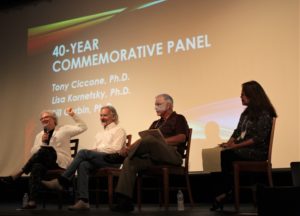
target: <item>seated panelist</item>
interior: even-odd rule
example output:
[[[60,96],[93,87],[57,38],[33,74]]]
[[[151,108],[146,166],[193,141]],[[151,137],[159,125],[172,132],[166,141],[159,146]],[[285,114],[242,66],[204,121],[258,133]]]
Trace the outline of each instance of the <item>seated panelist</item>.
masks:
[[[241,99],[242,103],[246,108],[241,115],[237,127],[234,131],[230,139],[225,143],[219,144],[223,149],[221,152],[221,171],[223,179],[219,183],[223,183],[223,187],[218,196],[216,196],[211,209],[213,211],[223,208],[223,203],[232,195],[233,181],[232,173],[234,161],[267,161],[269,145],[269,140],[272,127],[272,119],[277,116],[276,112],[273,106],[261,85],[255,81],[250,81],[242,84]]]
[[[153,136],[149,135],[142,138],[133,143],[130,148],[123,148],[121,152],[124,156],[128,155],[124,161],[117,185],[116,189],[117,203],[111,210],[121,212],[129,212],[134,210],[132,199],[136,178],[136,174],[140,171],[144,170],[153,165],[162,164],[178,165],[179,167],[182,163],[182,157],[185,144],[188,138],[189,131],[189,127],[184,116],[176,113],[173,109],[173,100],[171,96],[167,94],[161,94],[155,97],[155,110],[160,119],[153,122],[149,129],[159,129],[163,136],[163,140]]]
[[[66,168],[72,160],[70,146],[70,139],[75,136],[87,130],[87,125],[74,113],[72,108],[67,108],[66,111],[69,116],[75,121],[75,125],[66,125],[58,126],[58,119],[54,111],[48,110],[41,111],[40,120],[43,130],[37,134],[31,150],[32,155],[22,169],[11,175],[3,178],[0,181],[7,183],[12,183],[24,173],[29,175],[29,201],[27,205],[22,207],[24,209],[32,209],[36,208],[36,203],[41,181],[48,170],[60,168]]]

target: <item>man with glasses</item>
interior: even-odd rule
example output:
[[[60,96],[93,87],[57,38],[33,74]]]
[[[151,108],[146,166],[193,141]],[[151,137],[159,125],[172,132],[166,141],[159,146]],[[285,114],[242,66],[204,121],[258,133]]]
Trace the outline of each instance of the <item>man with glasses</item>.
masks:
[[[58,119],[54,111],[48,110],[42,111],[40,115],[40,121],[43,127],[43,130],[37,134],[31,151],[32,156],[30,158],[21,170],[12,175],[1,179],[1,182],[12,183],[24,173],[29,174],[29,201],[27,205],[22,207],[24,209],[32,209],[36,208],[36,202],[39,189],[41,184],[41,180],[48,170],[60,168],[66,169],[72,160],[70,148],[70,139],[75,136],[87,130],[87,125],[74,113],[72,108],[67,108],[66,111],[69,116],[75,121],[75,125],[68,125],[58,126]]]

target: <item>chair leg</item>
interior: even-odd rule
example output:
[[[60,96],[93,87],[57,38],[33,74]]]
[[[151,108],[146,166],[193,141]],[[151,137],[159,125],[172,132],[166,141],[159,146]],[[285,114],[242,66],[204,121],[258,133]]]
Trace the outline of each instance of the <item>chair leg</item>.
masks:
[[[42,206],[44,210],[46,206],[45,196],[45,193],[43,191],[42,198]]]
[[[187,188],[189,196],[190,202],[192,207],[194,207],[194,203],[192,195],[191,187],[189,179],[189,176],[187,172],[185,175]]]
[[[62,209],[62,204],[63,196],[63,192],[59,191],[58,192],[58,209]]]
[[[100,182],[99,177],[96,177],[95,188],[95,196],[96,208],[100,207],[99,206],[99,194],[100,190],[99,192],[100,185],[99,180]]]
[[[113,175],[109,174],[108,177],[108,199],[109,207],[111,208],[113,204]]]
[[[240,202],[240,196],[239,198],[240,192],[240,178],[239,167],[235,165],[234,166],[234,183],[235,199],[235,208],[237,212],[239,212]]]
[[[72,199],[73,203],[75,203],[77,198],[76,194],[77,188],[77,183],[75,178],[73,178],[72,181]]]
[[[162,190],[162,186],[160,185],[159,184],[160,189],[159,187],[158,197],[159,205],[160,209],[164,204],[163,202],[164,200]]]
[[[138,174],[137,181],[137,198],[138,210],[140,213],[141,209],[141,198],[142,200],[141,195],[142,181],[142,177],[139,175]]]
[[[163,169],[163,176],[164,192],[164,200],[165,210],[168,210],[169,206],[169,174],[167,169]]]
[[[267,170],[268,176],[269,186],[272,187],[273,187],[273,183],[272,172],[272,166],[270,165],[269,164]]]

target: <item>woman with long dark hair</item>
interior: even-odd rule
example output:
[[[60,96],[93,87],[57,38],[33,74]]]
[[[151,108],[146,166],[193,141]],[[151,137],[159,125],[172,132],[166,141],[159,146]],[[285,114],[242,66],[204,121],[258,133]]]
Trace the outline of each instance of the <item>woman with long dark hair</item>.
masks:
[[[272,127],[272,121],[277,115],[275,110],[267,95],[261,85],[255,81],[250,81],[242,84],[241,101],[246,108],[240,116],[239,122],[230,139],[225,143],[219,145],[224,148],[221,152],[221,168],[223,180],[223,187],[221,192],[215,199],[211,208],[212,211],[223,208],[223,203],[232,192],[233,178],[232,180],[233,161],[262,161],[267,160],[270,135]]]

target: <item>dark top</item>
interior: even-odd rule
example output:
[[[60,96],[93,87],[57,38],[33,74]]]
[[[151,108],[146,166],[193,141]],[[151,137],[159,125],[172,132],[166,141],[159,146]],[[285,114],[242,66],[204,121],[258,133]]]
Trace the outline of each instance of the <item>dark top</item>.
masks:
[[[186,135],[186,139],[184,143],[179,143],[177,146],[177,150],[182,156],[184,153],[184,148],[186,144],[186,140],[188,139],[189,131],[189,127],[187,122],[184,116],[176,113],[177,112],[173,112],[165,122],[163,118],[161,118],[158,120],[153,122],[149,129],[155,129],[159,128],[165,138],[166,138],[180,134],[182,134]]]
[[[235,138],[235,143],[240,143],[244,141],[252,138],[254,140],[254,144],[246,147],[240,148],[235,149],[236,152],[246,159],[253,160],[266,160],[268,155],[268,151],[269,145],[270,135],[272,127],[272,117],[268,112],[264,111],[258,114],[256,120],[250,120],[246,114],[242,114],[239,120],[238,126],[234,131],[231,137]]]
[[[48,140],[45,141],[45,144],[49,145],[50,141],[54,131],[54,129],[53,129],[49,131],[48,132]]]

